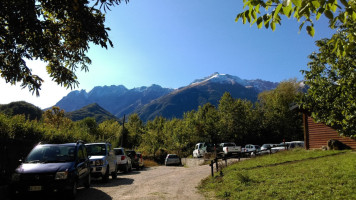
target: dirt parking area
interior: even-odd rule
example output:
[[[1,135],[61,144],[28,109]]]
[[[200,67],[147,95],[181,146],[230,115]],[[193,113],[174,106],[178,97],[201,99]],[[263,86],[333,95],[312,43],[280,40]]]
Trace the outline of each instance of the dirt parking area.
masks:
[[[76,199],[81,200],[95,200],[99,199],[103,200],[120,199],[204,199],[204,197],[200,194],[196,188],[202,179],[210,175],[211,171],[209,165],[205,165],[201,166],[192,167],[174,166],[162,166],[146,168],[142,170],[138,171],[135,170],[127,174],[119,173],[118,178],[115,180],[110,179],[109,183],[103,183],[99,180],[93,180],[91,189],[79,189],[78,194]]]

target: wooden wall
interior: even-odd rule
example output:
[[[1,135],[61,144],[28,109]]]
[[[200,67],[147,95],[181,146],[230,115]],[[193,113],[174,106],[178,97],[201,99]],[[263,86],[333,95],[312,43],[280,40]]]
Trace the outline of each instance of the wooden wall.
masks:
[[[339,136],[338,132],[335,130],[321,123],[315,123],[313,119],[305,114],[303,114],[304,127],[305,145],[306,149],[319,149],[327,145],[328,140],[333,139],[339,140],[341,142],[345,144],[355,150],[356,148],[356,140],[346,137]]]

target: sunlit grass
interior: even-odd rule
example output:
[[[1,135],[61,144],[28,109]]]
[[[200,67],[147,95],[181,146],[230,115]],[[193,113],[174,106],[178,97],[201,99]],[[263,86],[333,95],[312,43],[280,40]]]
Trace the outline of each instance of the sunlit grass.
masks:
[[[200,189],[204,194],[209,194],[221,199],[356,199],[356,159],[356,153],[337,151],[314,151],[296,150],[269,155],[241,162],[226,168],[223,171],[223,177],[217,176],[213,178],[207,178],[201,184]]]

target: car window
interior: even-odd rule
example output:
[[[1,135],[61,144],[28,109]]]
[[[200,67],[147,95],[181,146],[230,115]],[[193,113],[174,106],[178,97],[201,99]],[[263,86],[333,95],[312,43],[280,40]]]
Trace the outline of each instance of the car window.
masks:
[[[114,149],[116,155],[124,155],[124,153],[122,149]]]
[[[104,144],[87,144],[86,147],[87,147],[87,151],[88,155],[106,155],[106,145]]]
[[[83,150],[83,149],[84,148],[80,147],[77,152],[77,156],[79,161],[84,160],[85,160],[85,156]]]
[[[25,160],[25,162],[35,163],[38,162],[69,162],[74,161],[75,157],[74,156],[75,147],[73,146],[60,146],[62,145],[54,146],[47,146],[39,145],[32,150]]]

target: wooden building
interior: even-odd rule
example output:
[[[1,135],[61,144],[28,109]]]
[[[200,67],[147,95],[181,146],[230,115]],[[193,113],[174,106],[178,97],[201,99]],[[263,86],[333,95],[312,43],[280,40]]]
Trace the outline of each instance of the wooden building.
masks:
[[[338,140],[351,148],[351,149],[356,150],[356,140],[349,137],[344,137],[339,135],[337,131],[326,125],[321,123],[316,123],[311,117],[304,113],[303,115],[304,133],[304,140],[306,149],[321,149],[324,145],[326,148],[328,140],[333,139]]]

